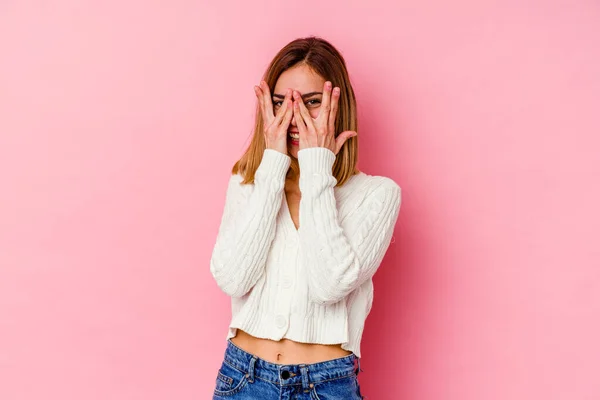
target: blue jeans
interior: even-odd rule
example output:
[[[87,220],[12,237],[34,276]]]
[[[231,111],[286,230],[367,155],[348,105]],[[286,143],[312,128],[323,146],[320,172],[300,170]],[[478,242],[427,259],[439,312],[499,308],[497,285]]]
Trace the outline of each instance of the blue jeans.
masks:
[[[360,370],[360,360],[353,354],[344,357],[322,362],[309,364],[292,364],[288,365],[271,363],[257,357],[243,350],[228,340],[223,363],[217,374],[213,400],[217,399],[228,399],[247,400],[251,399],[266,400],[356,400],[364,399],[361,395],[357,376]]]

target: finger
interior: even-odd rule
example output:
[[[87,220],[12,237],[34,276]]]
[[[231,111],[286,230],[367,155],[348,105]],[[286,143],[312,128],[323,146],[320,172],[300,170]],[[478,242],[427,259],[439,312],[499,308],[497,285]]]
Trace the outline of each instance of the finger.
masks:
[[[274,122],[277,126],[278,125],[282,122],[285,117],[286,113],[288,109],[291,109],[291,89],[288,89],[284,98],[283,103],[281,107],[278,111]]]
[[[261,113],[263,116],[263,118],[265,118],[264,113],[264,107],[262,89],[261,90],[260,86],[254,86],[254,90],[258,101]]]
[[[263,80],[260,84],[262,91],[263,97],[262,95],[265,111],[270,119],[270,120],[274,119],[273,106],[271,98],[271,95],[269,87],[265,81]]]
[[[284,116],[280,125],[280,129],[287,131],[293,115],[293,107],[292,102],[289,98],[284,101],[288,104],[287,105]]]
[[[293,108],[293,112],[297,126],[299,131],[299,135],[302,137],[306,136],[308,132],[306,123],[301,113],[299,103],[298,101],[294,101]]]
[[[328,128],[330,133],[335,136],[335,124],[337,115],[339,98],[340,96],[340,89],[341,88],[337,87],[333,89],[331,100],[331,107],[330,114],[328,120]]]
[[[305,105],[303,100],[301,97],[299,92],[295,91],[295,102],[298,106],[299,113],[302,117],[304,123],[308,132],[315,130],[313,119]]]
[[[349,138],[357,136],[357,132],[353,131],[345,131],[341,133],[340,134],[336,139],[335,146],[335,150],[336,148],[335,154],[339,153],[339,152],[344,144]]]
[[[318,119],[323,122],[326,126],[328,121],[331,105],[331,91],[332,85],[330,81],[326,81],[323,88],[323,92],[321,104]]]

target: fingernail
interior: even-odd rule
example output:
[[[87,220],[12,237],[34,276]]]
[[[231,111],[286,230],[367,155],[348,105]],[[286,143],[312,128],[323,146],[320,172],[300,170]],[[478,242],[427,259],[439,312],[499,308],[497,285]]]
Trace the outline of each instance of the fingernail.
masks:
[[[334,88],[334,94],[336,94],[336,95],[340,93],[340,89],[341,88],[338,87]]]
[[[327,81],[326,83],[326,87],[327,89],[331,89],[332,85],[331,82]]]

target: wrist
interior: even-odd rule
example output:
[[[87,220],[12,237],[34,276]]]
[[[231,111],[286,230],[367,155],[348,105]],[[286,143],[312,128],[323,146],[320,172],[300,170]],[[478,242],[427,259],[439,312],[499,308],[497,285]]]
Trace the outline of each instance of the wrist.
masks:
[[[333,168],[336,158],[334,152],[328,148],[324,147],[308,147],[310,148],[305,148],[298,151],[298,161],[301,173],[314,173],[321,174],[319,173],[332,174]]]
[[[287,144],[287,143],[284,145],[275,145],[267,144],[265,148],[266,149],[272,150],[276,151],[285,155],[288,155]]]

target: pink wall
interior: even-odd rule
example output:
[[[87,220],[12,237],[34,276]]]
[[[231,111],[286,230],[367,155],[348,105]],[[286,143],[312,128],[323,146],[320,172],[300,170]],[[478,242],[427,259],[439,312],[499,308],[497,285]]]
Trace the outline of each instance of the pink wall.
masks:
[[[359,101],[361,122],[361,166],[367,173],[389,175],[403,187],[403,204],[395,239],[375,280],[375,303],[364,334],[362,387],[370,399],[461,400],[600,399],[600,252],[598,242],[600,223],[600,124],[597,113],[600,109],[600,6],[595,1],[370,1],[367,11],[362,2],[280,1],[245,2],[153,1],[9,1],[0,4],[0,398],[4,400],[209,399],[225,344],[230,302],[211,279],[208,264],[223,204],[228,171],[248,139],[255,100],[252,88],[276,50],[295,37],[316,33],[332,41],[346,56]]]

